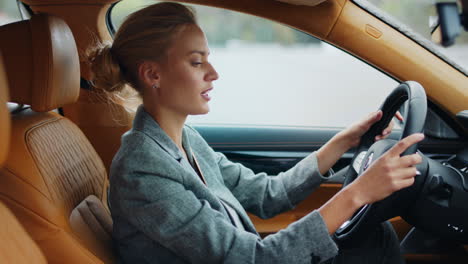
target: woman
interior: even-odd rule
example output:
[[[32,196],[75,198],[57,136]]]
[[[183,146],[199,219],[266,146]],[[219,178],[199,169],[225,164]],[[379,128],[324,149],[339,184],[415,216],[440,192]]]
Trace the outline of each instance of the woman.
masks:
[[[113,92],[120,91],[126,83],[135,88],[143,99],[143,105],[138,108],[132,129],[123,136],[121,148],[114,158],[110,173],[110,201],[114,227],[113,234],[121,259],[126,263],[313,263],[329,260],[363,263],[366,258],[372,263],[398,263],[402,262],[394,232],[385,224],[369,236],[369,241],[353,250],[339,252],[330,235],[362,205],[380,200],[397,190],[411,185],[417,172],[414,166],[422,160],[417,154],[400,158],[399,154],[409,146],[421,140],[424,136],[416,134],[404,139],[376,162],[358,179],[338,193],[324,205],[278,233],[260,239],[245,210],[264,218],[268,218],[291,208],[306,197],[327,178],[323,176],[348,148],[358,145],[361,136],[383,115],[380,111],[373,113],[363,120],[337,134],[324,146],[304,159],[291,169],[274,177],[254,173],[241,165],[230,162],[223,154],[214,152],[195,130],[184,124],[188,115],[206,114],[209,110],[210,93],[218,74],[208,60],[209,50],[204,34],[197,24],[191,10],[182,5],[174,3],[160,3],[145,8],[129,16],[119,29],[112,45],[97,49],[91,56],[95,87]]]

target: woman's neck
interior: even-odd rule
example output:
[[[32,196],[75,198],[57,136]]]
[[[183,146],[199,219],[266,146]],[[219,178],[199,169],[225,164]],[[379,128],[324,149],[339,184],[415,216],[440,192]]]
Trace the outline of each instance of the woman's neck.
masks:
[[[174,142],[181,151],[184,152],[182,144],[182,133],[185,122],[187,118],[187,115],[182,115],[179,113],[174,112],[169,109],[166,109],[162,107],[153,106],[144,104],[145,109],[153,118],[166,133]]]

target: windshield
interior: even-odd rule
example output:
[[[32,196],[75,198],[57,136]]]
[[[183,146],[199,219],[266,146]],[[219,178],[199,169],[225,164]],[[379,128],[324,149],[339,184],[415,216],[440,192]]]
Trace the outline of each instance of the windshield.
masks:
[[[386,21],[393,26],[397,26],[400,31],[417,42],[438,55],[446,57],[446,61],[453,65],[466,74],[468,71],[468,32],[462,30],[460,35],[456,40],[455,45],[446,48],[438,45],[431,42],[431,31],[437,23],[436,0],[354,0],[354,2],[370,11],[376,15],[373,11],[376,11],[381,14],[384,13]],[[460,2],[458,7],[461,7]]]

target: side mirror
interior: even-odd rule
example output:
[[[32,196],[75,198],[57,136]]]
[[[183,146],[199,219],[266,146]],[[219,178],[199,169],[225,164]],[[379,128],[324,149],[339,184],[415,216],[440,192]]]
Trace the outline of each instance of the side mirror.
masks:
[[[431,35],[434,42],[446,47],[454,44],[456,37],[460,34],[462,22],[461,20],[461,16],[459,13],[457,3],[453,2],[448,3],[437,3],[436,6],[437,11],[439,20],[439,25],[432,31]]]

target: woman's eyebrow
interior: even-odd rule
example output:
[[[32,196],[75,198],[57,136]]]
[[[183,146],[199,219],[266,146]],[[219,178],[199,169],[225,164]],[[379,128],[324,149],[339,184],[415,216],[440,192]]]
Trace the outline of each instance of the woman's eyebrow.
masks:
[[[194,53],[201,54],[199,55],[206,56],[210,54],[209,50],[208,52],[200,50],[193,50],[189,52],[188,55],[190,55]]]

